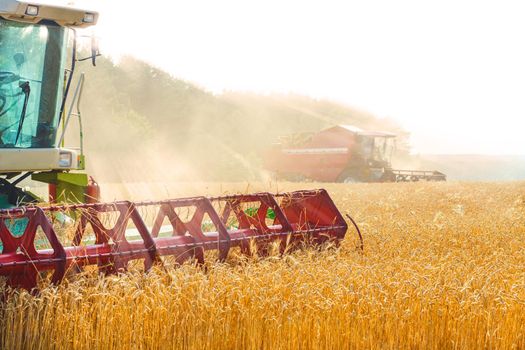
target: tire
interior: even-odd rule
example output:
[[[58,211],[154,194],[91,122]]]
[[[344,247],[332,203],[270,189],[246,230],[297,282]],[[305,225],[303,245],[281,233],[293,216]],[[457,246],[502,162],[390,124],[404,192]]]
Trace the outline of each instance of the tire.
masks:
[[[350,170],[346,170],[338,177],[337,182],[342,183],[349,184],[354,183],[358,183],[362,182],[355,172]]]
[[[342,179],[341,183],[349,184],[354,183],[358,183],[359,181],[353,177],[351,176],[349,176]]]

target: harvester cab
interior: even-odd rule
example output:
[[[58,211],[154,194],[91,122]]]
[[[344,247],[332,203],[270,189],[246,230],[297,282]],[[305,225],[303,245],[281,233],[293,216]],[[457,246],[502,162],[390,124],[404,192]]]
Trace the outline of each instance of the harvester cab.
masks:
[[[35,195],[16,186],[23,180],[31,176],[33,180],[50,184],[50,196],[65,201],[85,202],[89,180],[87,175],[82,173],[72,173],[71,170],[85,170],[81,136],[79,148],[65,147],[64,139],[69,119],[73,116],[80,118],[78,107],[82,93],[83,75],[80,79],[71,99],[71,108],[66,113],[66,102],[71,94],[71,85],[76,63],[76,35],[75,28],[83,28],[96,24],[99,15],[93,11],[87,11],[72,7],[62,7],[15,0],[0,0],[0,177],[0,209],[40,201]],[[72,48],[68,44],[70,35],[74,35]],[[72,63],[68,64],[68,46]]]
[[[356,135],[356,147],[355,154],[349,163],[348,169],[359,169],[363,174],[359,174],[359,178],[369,179],[369,181],[375,182],[385,180],[385,170],[391,169],[391,162],[395,147],[395,135],[387,133],[379,133],[369,132]],[[354,170],[355,174],[358,174],[358,170]]]

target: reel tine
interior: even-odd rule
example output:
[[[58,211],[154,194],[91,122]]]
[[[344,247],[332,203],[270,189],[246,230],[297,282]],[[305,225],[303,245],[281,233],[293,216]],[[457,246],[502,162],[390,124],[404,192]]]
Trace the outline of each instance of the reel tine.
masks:
[[[0,256],[0,275],[7,276],[9,285],[30,289],[37,286],[39,272],[48,271],[53,272],[52,283],[60,283],[67,271],[79,271],[87,265],[98,265],[100,272],[107,274],[124,272],[130,262],[143,259],[146,272],[155,264],[163,265],[161,256],[174,256],[176,263],[182,263],[189,259],[195,259],[198,264],[205,264],[205,251],[216,251],[218,261],[225,261],[232,248],[239,247],[242,253],[249,255],[267,255],[272,244],[277,244],[281,254],[301,244],[318,245],[328,241],[338,242],[343,239],[347,229],[347,223],[325,190],[308,190],[279,194],[261,193],[211,197],[194,197],[161,201],[96,203],[56,206],[41,208],[36,207],[0,210],[0,238],[4,247]],[[65,247],[60,241],[54,228],[57,224],[52,213],[72,211],[79,212],[71,245]],[[22,235],[14,237],[4,222],[5,217],[29,220]],[[37,227],[42,228],[52,249],[37,250],[34,245]],[[95,242],[86,241],[85,235],[89,226],[93,230]],[[167,217],[172,234],[167,237],[162,224]],[[132,237],[127,233],[132,225],[139,234]],[[181,210],[188,210],[189,217],[181,217]],[[104,216],[111,216],[113,220],[103,221]]]

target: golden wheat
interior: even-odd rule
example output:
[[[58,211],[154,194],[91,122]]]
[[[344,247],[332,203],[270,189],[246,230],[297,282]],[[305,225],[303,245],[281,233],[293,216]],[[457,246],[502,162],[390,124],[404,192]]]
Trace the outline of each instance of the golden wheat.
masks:
[[[321,251],[300,251],[287,256],[262,259],[235,258],[224,264],[214,264],[206,270],[190,266],[165,271],[157,270],[145,275],[138,272],[103,278],[92,272],[56,287],[45,287],[37,297],[19,290],[5,300],[0,309],[0,345],[6,349],[269,349],[405,349],[525,349],[525,183],[432,184],[333,185],[327,187],[341,211],[351,213],[362,228],[365,240],[365,252],[358,252],[355,232],[351,228],[341,248]],[[287,184],[280,187],[307,187]]]

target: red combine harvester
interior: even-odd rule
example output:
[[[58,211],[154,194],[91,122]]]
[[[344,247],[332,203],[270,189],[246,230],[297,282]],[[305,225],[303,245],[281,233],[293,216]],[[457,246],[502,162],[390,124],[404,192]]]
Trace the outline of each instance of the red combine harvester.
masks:
[[[297,134],[284,138],[264,154],[264,164],[265,168],[275,174],[276,178],[294,181],[308,179],[324,182],[341,182],[345,183],[362,182],[403,182],[424,180],[429,181],[446,181],[446,175],[438,171],[406,170],[392,169],[391,160],[395,145],[395,134],[375,131],[366,131],[350,125],[339,125],[321,131],[317,133],[309,133]]]

